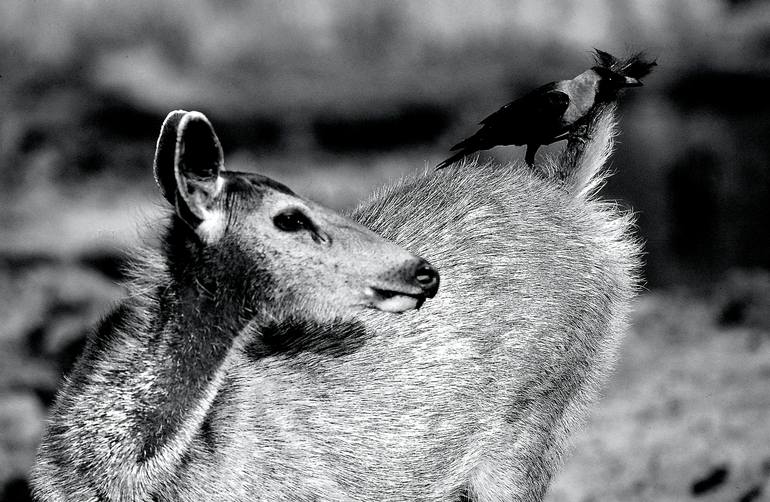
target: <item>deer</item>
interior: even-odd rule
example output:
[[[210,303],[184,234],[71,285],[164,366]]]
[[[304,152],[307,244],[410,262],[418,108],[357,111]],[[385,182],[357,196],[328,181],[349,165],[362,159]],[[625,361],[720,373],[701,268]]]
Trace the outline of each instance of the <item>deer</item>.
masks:
[[[596,110],[585,133],[537,170],[518,162],[504,164],[467,159],[444,170],[416,172],[375,192],[370,199],[343,216],[297,195],[284,185],[258,174],[225,170],[221,145],[208,119],[199,112],[174,111],[162,123],[153,172],[169,209],[158,246],[138,252],[127,297],[92,332],[81,357],[60,388],[32,473],[33,495],[39,501],[503,501],[541,501],[576,428],[580,426],[613,365],[637,288],[640,246],[633,233],[633,213],[599,197],[617,128],[613,105]]]

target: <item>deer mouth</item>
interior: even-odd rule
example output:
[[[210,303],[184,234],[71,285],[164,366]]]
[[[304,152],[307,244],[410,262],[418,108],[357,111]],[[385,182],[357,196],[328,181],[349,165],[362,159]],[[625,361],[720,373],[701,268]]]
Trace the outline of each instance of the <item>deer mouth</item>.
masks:
[[[369,287],[366,291],[366,295],[369,307],[385,312],[400,313],[414,309],[418,309],[422,306],[426,299],[425,293],[409,293],[402,291],[391,290]]]

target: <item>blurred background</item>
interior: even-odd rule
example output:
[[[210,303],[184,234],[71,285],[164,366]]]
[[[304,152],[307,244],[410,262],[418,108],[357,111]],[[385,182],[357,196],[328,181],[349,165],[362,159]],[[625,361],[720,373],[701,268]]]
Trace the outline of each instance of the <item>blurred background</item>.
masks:
[[[174,108],[197,109],[209,115],[222,141],[230,168],[261,172],[330,207],[346,210],[382,183],[444,160],[451,145],[475,131],[478,120],[539,84],[576,75],[590,65],[593,46],[620,55],[643,48],[660,63],[643,88],[628,91],[620,105],[621,134],[613,162],[614,175],[602,194],[638,211],[638,232],[646,243],[645,290],[638,302],[617,370],[547,497],[549,501],[638,500],[770,500],[770,105],[770,2],[745,0],[479,0],[365,1],[279,0],[56,1],[1,0],[0,9],[0,501],[28,500],[26,477],[59,379],[70,367],[89,328],[123,296],[121,266],[125,250],[139,241],[162,208],[150,169],[160,121]],[[523,147],[503,147],[484,153],[503,161],[523,158]],[[559,151],[562,143],[540,152]]]

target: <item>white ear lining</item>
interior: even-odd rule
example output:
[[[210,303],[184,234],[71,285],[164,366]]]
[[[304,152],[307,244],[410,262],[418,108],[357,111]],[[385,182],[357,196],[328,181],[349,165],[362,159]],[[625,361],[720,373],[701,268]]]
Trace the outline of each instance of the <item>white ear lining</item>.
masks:
[[[169,113],[164,120],[157,140],[154,160],[153,171],[154,176],[161,193],[166,200],[173,205],[174,203],[176,187],[176,170],[175,166],[176,150],[176,144],[178,136],[178,127],[182,117],[188,113],[184,110],[176,110]]]
[[[218,209],[210,211],[206,210],[202,221],[195,229],[195,231],[202,240],[207,243],[211,243],[219,239],[223,236],[226,224],[225,221],[225,216],[222,210]]]
[[[184,153],[185,133],[190,122],[197,121],[204,123],[208,127],[214,147],[218,152],[217,167],[217,171],[224,170],[223,154],[220,142],[210,122],[204,114],[196,111],[192,111],[186,113],[179,121],[177,128],[177,132],[174,157],[174,173],[179,185],[182,175],[179,168]]]
[[[224,232],[226,220],[221,210],[216,209],[213,200],[222,193],[225,185],[225,179],[218,174],[223,170],[222,149],[214,130],[207,118],[201,112],[187,112],[179,121],[174,148],[174,176],[176,184],[176,204],[177,214],[198,233],[202,240],[210,242],[220,237]],[[184,156],[191,151],[185,151],[188,147],[193,151],[191,159]]]
[[[199,207],[197,209],[201,222],[195,227],[195,231],[204,242],[211,243],[221,238],[224,233],[226,226],[226,218],[223,210],[218,207],[211,208]],[[222,193],[225,185],[225,180],[222,176],[218,176],[214,184],[214,190],[210,195],[211,198],[216,198]]]

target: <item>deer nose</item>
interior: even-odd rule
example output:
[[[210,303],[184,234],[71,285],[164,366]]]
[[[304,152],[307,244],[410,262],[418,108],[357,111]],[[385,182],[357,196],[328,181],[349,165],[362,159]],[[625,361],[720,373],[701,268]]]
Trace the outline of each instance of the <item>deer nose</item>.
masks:
[[[427,298],[433,298],[436,294],[438,290],[440,281],[439,273],[430,263],[425,260],[419,260],[414,269],[414,281],[423,291]]]

